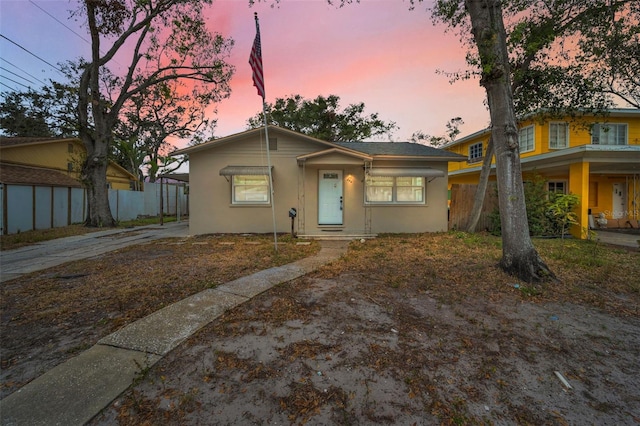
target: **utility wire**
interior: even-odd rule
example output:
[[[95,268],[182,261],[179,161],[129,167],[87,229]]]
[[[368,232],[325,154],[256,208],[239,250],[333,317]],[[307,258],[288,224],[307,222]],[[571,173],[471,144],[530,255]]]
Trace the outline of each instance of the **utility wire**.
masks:
[[[54,16],[37,4],[32,0],[29,0],[29,2],[38,8],[53,19],[62,25],[88,44],[90,45],[92,44],[81,35],[71,28]]]
[[[14,83],[24,87],[28,89],[30,89],[30,87],[23,84],[14,80],[3,75],[0,75],[0,78],[5,78],[5,79],[10,81]]]
[[[5,39],[23,50],[36,58],[52,67],[64,75],[64,72],[61,70],[56,66],[43,59],[27,49],[16,42],[10,39],[2,34],[0,34],[0,37]]]
[[[35,76],[29,73],[29,72],[18,66],[9,61],[5,58],[0,58],[1,61],[3,61],[17,69],[44,85],[48,84],[39,79]]]
[[[36,84],[34,82],[16,73],[5,68],[1,66],[0,65],[0,70],[3,70],[7,72],[32,84]]]
[[[66,28],[82,40],[90,46],[92,45],[92,42],[83,37],[83,36],[71,28],[54,16],[40,6],[33,2],[33,0],[29,0],[31,4],[32,4],[38,8],[50,17],[60,24]],[[119,62],[114,59],[112,61],[116,64],[122,66]],[[104,51],[100,48],[100,54],[104,55]]]

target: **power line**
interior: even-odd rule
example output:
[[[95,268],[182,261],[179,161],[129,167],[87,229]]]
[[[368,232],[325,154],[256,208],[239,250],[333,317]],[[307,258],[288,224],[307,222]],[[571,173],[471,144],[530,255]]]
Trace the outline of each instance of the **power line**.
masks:
[[[28,89],[30,89],[30,86],[27,86],[21,83],[9,78],[4,75],[0,75],[0,78],[5,78],[5,79],[10,81],[14,83],[24,87]]]
[[[0,65],[0,70],[3,70],[30,83],[32,84],[36,84],[34,82],[20,75],[5,68],[1,66]]]
[[[38,8],[47,15],[63,26],[74,34],[86,43],[91,46],[92,42],[83,37],[83,36],[70,27],[40,6],[36,4],[33,0],[29,0],[29,2]],[[117,60],[113,59],[112,60],[116,65],[123,66]],[[104,55],[104,51],[100,48],[100,54]]]
[[[10,39],[2,34],[0,34],[0,37],[5,39],[23,50],[41,61],[52,67],[59,72],[64,75],[64,72],[54,65],[43,59],[27,49],[16,42]]]
[[[90,45],[92,44],[81,35],[54,16],[31,0],[29,0],[31,4],[32,4],[38,8],[53,19],[62,25],[77,36],[88,44]]]
[[[5,62],[10,65],[19,70],[25,74],[39,82],[44,85],[48,84],[39,79],[35,76],[31,74],[27,71],[9,61],[5,58],[0,58],[0,60]]]

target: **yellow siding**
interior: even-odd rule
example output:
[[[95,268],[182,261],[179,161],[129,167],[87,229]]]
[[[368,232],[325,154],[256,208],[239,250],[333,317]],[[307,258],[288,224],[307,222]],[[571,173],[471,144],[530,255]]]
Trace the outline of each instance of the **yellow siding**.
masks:
[[[86,150],[79,140],[71,139],[60,140],[29,144],[9,146],[2,148],[1,155],[2,161],[18,164],[53,169],[62,172],[79,181],[80,173]],[[112,189],[122,189],[127,190],[131,189],[130,183],[133,178],[130,174],[120,167],[114,164],[109,164],[107,171],[107,181]]]
[[[595,158],[576,152],[587,152],[578,148],[592,143],[590,128],[594,123],[627,123],[627,145],[640,145],[640,114],[631,110],[621,114],[615,111],[605,119],[592,117],[579,120],[563,119],[546,121],[530,120],[520,123],[521,129],[530,125],[534,125],[534,149],[530,152],[521,153],[524,170],[527,164],[533,164],[525,174],[525,179],[532,173],[540,174],[548,181],[565,181],[569,192],[574,193],[580,197],[580,205],[577,212],[580,220],[580,227],[571,231],[577,236],[581,234],[582,229],[587,228],[589,211],[594,216],[603,213],[611,220],[613,197],[613,189],[615,183],[635,182],[639,179],[638,168],[629,166],[638,155],[637,151],[621,151],[612,159],[606,156]],[[476,184],[479,178],[482,163],[461,163],[449,163],[449,184]],[[568,148],[550,149],[550,123],[569,123]],[[483,141],[485,150],[489,135],[485,131],[444,149],[463,155],[468,157],[470,145]],[[629,218],[633,219],[634,206],[632,185],[630,183],[626,199]],[[604,162],[609,163],[608,172],[596,172],[591,168]],[[620,162],[626,163],[626,172],[620,172]],[[564,157],[564,150],[569,153],[573,153],[572,157]],[[620,222],[610,220],[614,227]],[[536,160],[542,154],[545,161]]]

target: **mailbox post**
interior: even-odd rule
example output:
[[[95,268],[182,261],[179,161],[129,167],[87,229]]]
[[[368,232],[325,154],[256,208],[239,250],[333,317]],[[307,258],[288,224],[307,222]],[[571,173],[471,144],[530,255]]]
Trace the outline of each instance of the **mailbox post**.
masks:
[[[295,238],[294,227],[294,220],[297,215],[297,209],[292,207],[289,211],[289,216],[291,219],[291,234],[292,238]]]

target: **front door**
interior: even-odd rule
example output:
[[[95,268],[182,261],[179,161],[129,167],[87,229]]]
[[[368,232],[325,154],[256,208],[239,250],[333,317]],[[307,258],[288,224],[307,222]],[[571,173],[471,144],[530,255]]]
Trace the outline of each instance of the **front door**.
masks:
[[[343,196],[342,171],[338,170],[319,170],[318,200],[318,225],[343,225]]]
[[[613,183],[612,206],[612,219],[620,219],[626,217],[626,201],[625,184],[621,183]]]

